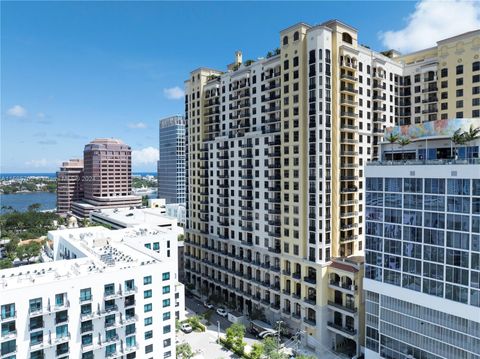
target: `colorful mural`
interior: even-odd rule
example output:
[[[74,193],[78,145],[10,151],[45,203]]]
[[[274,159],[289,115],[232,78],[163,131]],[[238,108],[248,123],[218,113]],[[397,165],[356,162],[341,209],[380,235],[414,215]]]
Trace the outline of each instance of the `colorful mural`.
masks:
[[[480,127],[480,118],[474,118],[468,119],[463,118],[459,119],[453,119],[432,121],[416,124],[386,128],[384,136],[385,141],[390,134],[398,135],[402,137],[406,137],[413,140],[428,137],[451,137],[457,129],[461,128],[464,131],[468,131],[471,125],[475,127]]]

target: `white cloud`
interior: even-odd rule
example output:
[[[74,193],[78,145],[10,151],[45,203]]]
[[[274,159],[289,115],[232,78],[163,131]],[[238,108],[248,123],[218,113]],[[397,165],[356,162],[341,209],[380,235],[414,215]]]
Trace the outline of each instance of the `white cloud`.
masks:
[[[48,160],[44,158],[40,159],[35,159],[28,161],[25,162],[25,165],[29,167],[38,169],[39,168],[49,168],[59,167],[61,163],[61,161],[57,160]]]
[[[130,128],[135,129],[142,129],[147,128],[147,125],[143,122],[137,122],[135,123],[131,123],[127,126]]]
[[[408,16],[406,25],[403,29],[395,31],[393,30],[379,33],[380,38],[385,46],[390,49],[394,49],[403,52],[409,52],[435,46],[437,41],[480,28],[480,2],[470,1],[445,1],[421,0],[416,4],[414,12]]]
[[[23,107],[19,105],[16,105],[7,110],[7,115],[14,117],[23,118],[27,116],[27,110]]]
[[[38,114],[37,112],[37,117],[42,119],[46,117],[46,115],[44,113],[40,112]]]
[[[170,88],[165,88],[163,91],[165,96],[169,99],[178,100],[178,99],[182,99],[184,96],[184,90],[177,86]]]
[[[159,157],[159,153],[158,149],[150,146],[139,150],[132,150],[132,165],[135,166],[147,164],[154,164],[158,161]]]

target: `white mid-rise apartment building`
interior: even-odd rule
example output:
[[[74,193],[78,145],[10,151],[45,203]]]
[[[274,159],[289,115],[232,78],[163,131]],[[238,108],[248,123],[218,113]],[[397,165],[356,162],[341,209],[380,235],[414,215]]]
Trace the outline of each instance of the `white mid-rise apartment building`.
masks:
[[[171,238],[172,243],[160,240],[157,228],[144,226],[111,231],[103,227],[95,227],[50,231],[48,237],[54,244],[54,262],[35,264],[0,271],[0,296],[1,318],[0,355],[1,359],[32,358],[164,358],[175,357],[175,318],[183,318],[184,310],[183,285],[179,284],[177,278],[176,237]],[[144,247],[148,244],[158,243],[158,250],[154,251]]]
[[[457,128],[480,128],[480,119],[438,121],[394,128],[391,132],[412,139],[411,144],[403,147],[386,143],[382,145],[383,161],[369,163],[365,168],[366,181],[365,198],[366,202],[365,221],[365,276],[363,285],[365,292],[366,358],[476,359],[480,358],[480,166],[479,153],[480,139],[470,141],[459,148],[449,139]]]

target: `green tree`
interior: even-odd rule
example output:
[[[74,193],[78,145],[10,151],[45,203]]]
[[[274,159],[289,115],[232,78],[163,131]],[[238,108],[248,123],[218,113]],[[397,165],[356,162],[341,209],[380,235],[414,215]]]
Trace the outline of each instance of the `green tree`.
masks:
[[[0,269],[4,269],[11,268],[13,265],[12,261],[9,259],[4,259],[0,260]]]
[[[401,137],[398,141],[397,143],[401,146],[402,156],[402,162],[404,159],[404,147],[411,143],[411,140],[409,138],[405,137]]]
[[[241,324],[233,323],[226,331],[226,340],[227,346],[237,352],[243,353],[245,345],[245,342],[243,341],[245,333],[245,326]]]
[[[192,328],[196,329],[200,327],[201,322],[200,321],[200,317],[197,315],[191,316],[193,317],[188,318],[188,321],[192,327]]]
[[[456,159],[458,158],[457,147],[457,146],[462,145],[466,142],[465,132],[464,134],[460,128],[459,127],[454,133],[451,138],[451,141],[454,145],[454,158]]]
[[[149,199],[147,195],[143,195],[142,198],[142,206],[147,207],[148,205],[148,199]]]
[[[277,341],[277,338],[273,337],[268,337],[263,340],[264,352],[266,358],[271,359],[288,359],[288,355],[283,352],[281,352]]]
[[[181,343],[183,344],[179,344],[176,348],[176,358],[179,359],[188,359],[193,358],[194,354],[190,344],[186,343]]]
[[[17,259],[17,249],[19,242],[20,241],[16,238],[12,238],[5,246],[6,255],[10,261],[13,261],[16,257]]]
[[[184,234],[179,234],[177,237],[177,239],[180,243],[180,241],[184,241]]]
[[[40,242],[32,241],[22,247],[25,247],[25,254],[28,262],[30,262],[31,257],[35,257],[39,256],[40,253],[42,248],[42,244]]]
[[[250,359],[261,359],[264,353],[264,347],[262,343],[254,343],[250,352]]]
[[[386,138],[386,139],[391,145],[391,158],[393,162],[393,146],[399,139],[399,135],[393,134],[394,133],[390,133]]]
[[[27,257],[27,253],[24,245],[18,245],[16,249],[16,256],[20,261],[24,261]]]
[[[463,133],[465,142],[467,144],[469,144],[474,141],[480,138],[480,127],[478,127],[474,128],[473,125],[471,125],[468,131],[467,131]],[[467,158],[471,157],[468,154],[467,153]]]
[[[30,212],[36,212],[40,209],[41,205],[42,204],[36,203],[32,203],[34,204],[29,205],[27,209]]]

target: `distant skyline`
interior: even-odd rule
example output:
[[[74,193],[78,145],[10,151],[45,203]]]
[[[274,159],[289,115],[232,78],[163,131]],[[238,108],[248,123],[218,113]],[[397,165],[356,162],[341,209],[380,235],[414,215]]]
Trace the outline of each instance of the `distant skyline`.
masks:
[[[2,172],[55,172],[63,160],[82,157],[84,144],[97,137],[112,137],[121,139],[133,148],[133,170],[155,172],[158,155],[158,121],[163,117],[183,113],[183,83],[192,69],[203,66],[223,70],[233,59],[235,50],[243,50],[244,59],[257,59],[279,45],[279,31],[298,22],[318,24],[334,17],[359,29],[359,42],[377,50],[393,49],[408,52],[434,45],[436,41],[480,27],[480,3],[455,1],[383,2],[174,2],[3,2],[1,6],[1,155],[0,168]]]

